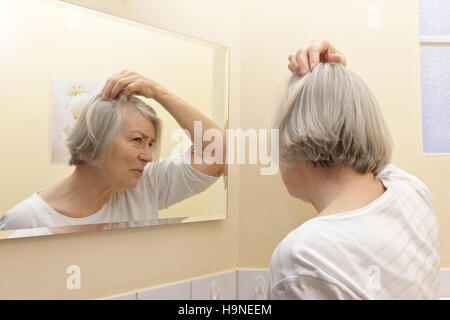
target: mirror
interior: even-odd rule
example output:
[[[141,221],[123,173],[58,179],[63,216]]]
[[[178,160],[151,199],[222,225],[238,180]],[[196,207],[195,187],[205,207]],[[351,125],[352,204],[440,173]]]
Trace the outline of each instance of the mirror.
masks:
[[[0,10],[0,62],[3,80],[3,105],[0,120],[0,134],[2,138],[1,183],[0,218],[21,202],[36,195],[38,191],[56,184],[72,174],[75,166],[68,166],[69,155],[65,142],[87,101],[102,89],[107,79],[125,69],[134,71],[157,82],[199,110],[224,130],[228,115],[228,95],[229,47],[193,38],[56,0],[22,0],[9,2]],[[226,219],[226,175],[216,179],[203,191],[157,212],[157,216],[125,221],[101,221],[77,224],[75,217],[73,225],[56,225],[9,229],[0,231],[0,239],[100,230]],[[180,126],[165,109],[154,100],[139,96],[137,97],[153,107],[163,123],[160,157],[162,161],[183,150],[189,151],[191,144],[190,138],[178,134]]]

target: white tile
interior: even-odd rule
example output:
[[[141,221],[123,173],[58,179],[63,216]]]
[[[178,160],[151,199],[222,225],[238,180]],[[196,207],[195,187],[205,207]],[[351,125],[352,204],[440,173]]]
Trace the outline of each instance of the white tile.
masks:
[[[191,281],[192,289],[192,300],[235,300],[237,295],[236,278],[236,271],[231,271],[229,272],[221,273],[194,279]]]
[[[136,293],[128,293],[130,294],[126,294],[114,296],[106,298],[104,299],[107,300],[136,300]]]
[[[237,275],[238,279],[238,300],[265,300],[269,299],[270,281],[269,273],[270,274],[268,269],[254,269],[250,270],[239,270]]]
[[[146,290],[140,291],[137,292],[137,300],[191,300],[191,281],[184,281],[175,283],[161,286],[160,286]]]
[[[442,297],[450,297],[450,269],[448,268],[441,268],[440,275],[440,292],[439,296]]]

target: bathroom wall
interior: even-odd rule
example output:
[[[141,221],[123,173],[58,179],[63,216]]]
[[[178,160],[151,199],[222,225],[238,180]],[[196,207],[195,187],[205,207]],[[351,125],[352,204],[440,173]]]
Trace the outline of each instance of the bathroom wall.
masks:
[[[243,0],[241,7],[241,124],[244,129],[264,127],[267,123],[267,116],[273,109],[283,85],[289,74],[287,57],[289,53],[295,53],[297,49],[311,42],[316,35],[329,40],[347,56],[348,67],[362,77],[371,88],[377,98],[394,139],[395,147],[392,162],[397,166],[419,177],[431,190],[439,223],[441,258],[441,267],[450,267],[450,191],[449,186],[450,176],[449,155],[423,155],[422,150],[420,76],[419,17],[418,0],[353,0],[335,1],[331,0],[303,1],[282,0],[278,1],[264,0],[257,1]],[[274,248],[287,233],[317,213],[312,206],[290,198],[286,192],[279,175],[268,177],[259,175],[258,167],[248,166],[240,169],[239,267],[263,268],[268,266]]]
[[[0,251],[3,259],[0,265],[0,299],[16,299],[22,298],[45,299],[49,298],[66,299],[94,298],[108,296],[203,275],[233,268],[237,265],[238,195],[239,186],[235,167],[229,167],[229,185],[228,204],[229,212],[227,220],[129,229],[91,233],[81,233],[0,241]],[[239,2],[231,2],[204,0],[189,1],[169,0],[152,1],[140,0],[105,0],[87,1],[77,0],[69,2],[90,8],[202,39],[222,44],[231,48],[230,57],[231,62],[230,75],[230,126],[239,127],[240,79],[240,71]],[[80,266],[81,278],[81,289],[69,290],[65,284],[70,275],[66,271],[70,265]],[[17,75],[17,79],[26,78],[28,72],[35,72],[31,69]],[[30,54],[38,54],[37,49]],[[112,69],[112,73],[120,72]]]

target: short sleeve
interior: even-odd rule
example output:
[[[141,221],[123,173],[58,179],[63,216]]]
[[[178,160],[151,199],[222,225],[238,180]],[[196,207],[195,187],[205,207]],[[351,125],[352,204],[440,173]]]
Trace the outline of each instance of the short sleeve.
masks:
[[[271,299],[276,300],[346,300],[361,299],[352,292],[336,283],[331,282],[310,276],[304,275],[295,275],[283,279],[275,284],[271,289]]]
[[[158,210],[162,210],[204,191],[220,178],[207,175],[196,170],[190,165],[190,149],[186,153],[182,153],[162,160],[156,164],[152,164],[147,173],[155,181],[158,197]]]
[[[14,207],[8,211],[1,217],[0,222],[0,230],[11,230],[32,228],[34,227],[33,223],[35,219],[34,218],[33,211],[30,207],[28,203],[27,199]]]
[[[330,266],[343,265],[342,250],[331,249],[330,243],[338,239],[328,223],[319,219],[313,219],[306,222],[299,227],[292,231],[282,240],[273,253],[270,266],[271,278],[271,299],[289,300],[330,299],[360,299],[354,289],[350,289],[344,282],[339,280],[341,277],[335,273],[330,273]]]

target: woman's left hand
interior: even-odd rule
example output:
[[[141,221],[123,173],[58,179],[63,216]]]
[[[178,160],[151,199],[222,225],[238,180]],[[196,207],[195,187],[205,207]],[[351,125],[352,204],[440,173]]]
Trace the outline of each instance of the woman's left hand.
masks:
[[[327,40],[315,38],[311,44],[299,49],[295,55],[290,55],[288,58],[289,62],[288,69],[293,73],[300,73],[302,77],[314,69],[320,62],[333,62],[341,64],[345,67],[347,63],[346,57],[338,50]]]
[[[128,98],[132,94],[140,95],[145,97],[154,99],[158,93],[162,88],[159,84],[132,71],[125,70],[120,73],[109,78],[106,83],[101,92],[102,99],[106,100],[109,99],[115,99],[121,91],[123,91],[123,95]]]

